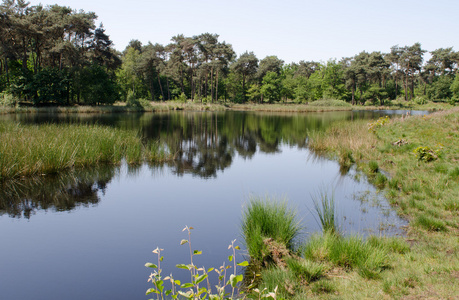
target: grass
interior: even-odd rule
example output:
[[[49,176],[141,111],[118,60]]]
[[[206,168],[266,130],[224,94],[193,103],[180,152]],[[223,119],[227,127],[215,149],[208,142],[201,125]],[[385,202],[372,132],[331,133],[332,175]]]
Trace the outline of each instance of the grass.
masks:
[[[377,296],[377,298],[401,298],[407,296],[411,298],[429,298],[454,299],[459,293],[457,279],[459,275],[459,216],[458,212],[459,186],[458,168],[459,154],[459,109],[455,108],[448,111],[443,111],[424,116],[412,116],[401,119],[393,119],[371,133],[365,121],[358,121],[346,124],[336,122],[323,133],[310,133],[309,138],[309,147],[318,155],[326,155],[337,160],[348,151],[352,152],[358,170],[366,173],[373,182],[381,187],[398,214],[409,220],[409,225],[406,229],[406,240],[410,248],[399,240],[389,242],[385,240],[377,242],[371,238],[367,242],[389,252],[391,268],[379,273],[371,285],[362,278],[372,278],[372,273],[360,268],[358,264],[356,269],[339,274],[339,279],[332,280],[336,287],[336,292],[343,298],[365,298]],[[321,245],[310,250],[317,257],[327,257],[336,260],[327,244],[333,244],[329,237]],[[414,152],[419,147],[427,147],[436,151],[436,156],[432,161],[419,160]],[[376,167],[387,172],[389,179],[379,172],[375,172]],[[343,246],[342,251],[355,247],[350,244]],[[353,255],[351,251],[346,258],[351,264]],[[408,144],[399,145],[394,143],[403,139]],[[376,262],[382,260],[376,257],[371,259]],[[369,266],[378,264],[368,263]]]
[[[243,212],[242,223],[241,227],[248,253],[253,260],[260,262],[266,260],[269,252],[266,240],[270,238],[284,247],[289,250],[293,250],[294,244],[294,240],[300,233],[301,227],[297,219],[295,212],[287,207],[285,200],[278,201],[269,197],[263,198],[252,196],[246,206]]]
[[[315,211],[319,219],[323,232],[328,232],[333,234],[337,234],[338,230],[336,222],[335,207],[334,195],[328,197],[327,192],[321,191],[318,196],[312,196],[313,203]]]
[[[143,161],[159,161],[169,158],[156,143],[144,143],[141,138],[131,132],[97,125],[66,125],[47,124],[38,126],[7,123],[0,123],[0,173],[0,179],[12,178],[24,176],[56,173],[60,171],[74,167],[88,166],[103,163],[119,163],[123,158],[129,163],[139,163]]]
[[[198,99],[193,102],[189,100],[185,102],[174,100],[160,102],[144,100],[141,101],[142,105],[136,106],[129,106],[124,102],[118,102],[113,105],[91,106],[81,106],[77,105],[71,106],[40,107],[22,106],[12,107],[0,105],[0,114],[27,113],[49,113],[64,114],[87,113],[97,113],[95,114],[108,113],[155,112],[176,110],[199,111],[224,111],[228,110],[245,111],[286,112],[317,112],[330,111],[353,110],[384,110],[389,109],[426,110],[430,111],[447,110],[454,107],[448,103],[434,102],[430,102],[420,105],[413,101],[389,101],[383,106],[352,105],[342,100],[330,99],[321,99],[308,103],[300,104],[290,101],[280,103],[268,104],[247,103],[243,104],[238,104],[230,102],[222,101],[218,103],[201,103]]]

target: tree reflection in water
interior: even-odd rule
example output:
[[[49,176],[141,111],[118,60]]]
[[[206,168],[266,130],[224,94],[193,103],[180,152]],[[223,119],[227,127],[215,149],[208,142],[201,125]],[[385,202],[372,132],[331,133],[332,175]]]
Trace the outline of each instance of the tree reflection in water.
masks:
[[[38,210],[69,211],[77,208],[83,206],[97,205],[100,200],[98,193],[104,193],[107,185],[113,177],[117,168],[114,166],[103,166],[103,167],[74,170],[54,175],[29,177],[25,179],[21,179],[11,180],[0,183],[0,215],[7,214],[11,217],[19,218],[23,217],[28,219]]]

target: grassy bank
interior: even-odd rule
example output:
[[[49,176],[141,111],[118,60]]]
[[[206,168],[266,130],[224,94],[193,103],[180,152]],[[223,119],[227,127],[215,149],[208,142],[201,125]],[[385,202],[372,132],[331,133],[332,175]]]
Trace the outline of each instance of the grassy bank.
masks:
[[[377,125],[373,124],[374,131],[368,130],[369,124],[364,121],[334,124],[323,133],[311,133],[309,141],[310,148],[318,154],[330,156],[338,160],[343,168],[355,162],[358,168],[367,174],[372,181],[384,190],[389,200],[399,214],[410,221],[406,239],[410,246],[410,251],[394,254],[391,259],[391,268],[382,272],[380,278],[375,280],[366,280],[354,272],[345,272],[328,279],[334,285],[334,293],[344,298],[400,298],[406,296],[411,299],[420,298],[453,299],[459,295],[459,288],[457,284],[459,275],[459,108],[425,116],[394,119]],[[324,297],[321,293],[315,293],[318,298]]]
[[[372,291],[366,291],[368,294],[358,294],[354,291],[345,292],[341,289],[342,279],[353,275],[353,280],[362,284],[366,282],[381,280],[388,271],[394,268],[394,263],[398,255],[403,255],[409,252],[409,246],[405,241],[399,238],[387,238],[375,237],[365,240],[358,236],[344,237],[337,229],[333,196],[329,197],[321,193],[315,201],[315,210],[321,223],[323,232],[306,238],[299,236],[301,227],[298,222],[299,218],[296,214],[294,209],[289,209],[285,200],[279,202],[275,199],[252,198],[245,209],[242,220],[242,230],[247,250],[250,256],[250,266],[246,269],[245,280],[249,295],[254,290],[249,287],[255,285],[261,290],[272,291],[276,290],[278,299],[304,299],[314,297],[332,298],[338,296],[344,299],[354,298],[366,298]]]
[[[269,104],[261,104],[251,103],[239,104],[227,102],[215,103],[202,103],[198,101],[193,102],[189,101],[185,102],[175,101],[159,102],[147,101],[143,101],[142,105],[134,106],[129,106],[122,102],[115,105],[99,106],[43,107],[31,107],[27,106],[11,107],[0,106],[0,114],[23,113],[52,113],[63,114],[86,113],[115,113],[138,112],[154,112],[180,110],[195,111],[224,111],[228,110],[243,111],[284,112],[312,112],[335,111],[364,110],[388,110],[392,109],[415,110],[426,110],[430,111],[445,110],[451,109],[453,106],[447,103],[439,103],[429,102],[425,104],[418,104],[413,101],[396,101],[388,102],[383,106],[367,106],[357,105],[353,106],[341,100],[329,100],[324,99],[315,101],[310,103],[300,104],[292,102]]]
[[[167,159],[167,156],[156,143],[144,143],[135,133],[96,125],[57,125],[53,124],[37,125],[26,125],[7,123],[0,123],[0,179],[39,174],[56,173],[67,168],[94,165],[100,163],[118,163],[124,158],[129,163],[138,163],[144,161],[158,161]]]

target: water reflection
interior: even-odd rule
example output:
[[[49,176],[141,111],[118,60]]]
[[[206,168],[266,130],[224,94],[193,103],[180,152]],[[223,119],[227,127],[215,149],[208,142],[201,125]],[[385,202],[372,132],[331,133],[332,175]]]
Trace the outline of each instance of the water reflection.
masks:
[[[68,211],[73,210],[81,206],[93,206],[98,204],[100,200],[99,193],[104,194],[107,185],[112,179],[116,171],[115,166],[107,166],[99,168],[89,168],[71,171],[51,176],[37,176],[25,179],[13,180],[5,181],[0,183],[0,215],[6,214],[17,219],[23,217],[28,219],[39,210]]]
[[[159,140],[165,145],[170,152],[175,154],[175,163],[171,166],[177,175],[188,173],[205,178],[216,177],[218,171],[222,171],[231,165],[235,155],[251,160],[257,152],[269,154],[281,153],[280,146],[285,144],[305,149],[307,145],[307,135],[310,130],[322,130],[333,122],[358,118],[373,116],[373,113],[363,112],[358,113],[346,112],[339,112],[303,115],[254,113],[197,113],[181,112],[139,116],[138,124],[132,128],[141,128],[141,133],[145,138]],[[123,123],[128,128],[135,123]]]

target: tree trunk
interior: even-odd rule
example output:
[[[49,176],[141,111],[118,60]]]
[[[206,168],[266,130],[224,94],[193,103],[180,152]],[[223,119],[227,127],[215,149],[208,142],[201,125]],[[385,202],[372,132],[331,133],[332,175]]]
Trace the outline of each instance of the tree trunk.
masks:
[[[218,86],[219,74],[219,70],[217,67],[216,76],[215,91],[215,99],[217,103],[218,101]]]
[[[245,99],[246,101],[245,96],[245,74],[243,74],[243,82],[242,87],[243,97],[243,101],[245,104]]]
[[[166,80],[168,95],[168,99],[166,100],[170,100],[171,99],[170,90],[168,77],[166,75]]]
[[[151,100],[154,101],[155,101],[155,94],[153,81],[152,79],[148,81],[150,81],[150,86]],[[135,96],[135,93],[134,94]]]
[[[408,77],[409,76],[405,75],[404,85],[405,97],[405,101],[408,101],[408,92],[407,94],[408,90],[407,92],[408,86]]]
[[[163,90],[161,82],[159,73],[157,71],[157,77],[161,93],[163,101],[165,99]]]
[[[6,76],[8,86],[10,82],[9,79],[9,72],[8,61],[8,57],[5,57],[5,66]]]
[[[212,104],[214,101],[214,97],[213,99],[214,93],[213,77],[213,66],[211,69],[211,81],[210,79],[211,83],[211,100]],[[206,83],[206,90],[207,88],[207,81]]]
[[[352,89],[352,99],[351,101],[352,105],[355,105],[355,84],[353,84]]]
[[[411,81],[411,88],[410,101],[411,101],[414,95],[414,78],[412,78]]]

